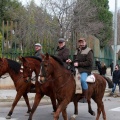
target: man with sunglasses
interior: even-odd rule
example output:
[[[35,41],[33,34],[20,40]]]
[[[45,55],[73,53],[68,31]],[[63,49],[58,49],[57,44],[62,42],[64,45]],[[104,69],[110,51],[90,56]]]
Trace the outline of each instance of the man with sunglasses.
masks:
[[[66,42],[64,38],[59,38],[58,43],[58,44],[57,48],[55,52],[55,56],[57,57],[63,62],[65,67],[67,68],[66,61],[69,57],[69,50],[66,46],[65,42]]]

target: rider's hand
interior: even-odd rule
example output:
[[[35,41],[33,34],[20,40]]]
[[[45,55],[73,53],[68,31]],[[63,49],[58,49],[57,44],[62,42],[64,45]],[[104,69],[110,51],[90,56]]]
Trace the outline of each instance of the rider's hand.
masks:
[[[67,63],[71,63],[72,62],[71,59],[66,60]]]
[[[78,67],[78,62],[75,62],[74,65],[76,67]]]

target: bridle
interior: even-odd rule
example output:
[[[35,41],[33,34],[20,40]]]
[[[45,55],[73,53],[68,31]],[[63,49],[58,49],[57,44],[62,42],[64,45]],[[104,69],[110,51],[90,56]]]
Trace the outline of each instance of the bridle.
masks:
[[[46,79],[44,80],[44,84],[46,81],[53,81],[57,79],[58,79],[64,75],[59,75],[57,78],[54,78],[55,79],[49,80],[49,76],[47,76],[48,69],[46,69],[46,72],[44,67],[44,61],[41,63],[41,68],[40,68],[40,77],[44,77]],[[74,75],[71,73],[71,75],[68,77],[68,80],[55,91],[57,92],[62,88],[69,82],[71,75]],[[45,65],[48,68],[48,66],[50,66],[50,62],[48,61],[48,64],[47,65]],[[41,71],[44,71],[41,73]],[[43,73],[44,72],[44,73]],[[43,83],[42,84],[43,84]]]
[[[26,68],[27,70],[28,76],[24,76],[24,73],[23,76],[24,80],[25,78],[25,82],[27,82],[34,81],[36,77],[36,76],[32,78],[31,75],[32,77],[31,73],[32,75],[32,69],[31,71],[30,63],[28,61],[27,64],[28,64]],[[25,71],[26,71],[24,67],[23,68],[23,74],[24,72]]]

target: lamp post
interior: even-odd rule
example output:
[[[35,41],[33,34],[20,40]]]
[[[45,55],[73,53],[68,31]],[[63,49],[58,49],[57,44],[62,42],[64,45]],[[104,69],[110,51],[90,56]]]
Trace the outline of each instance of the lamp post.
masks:
[[[117,48],[117,0],[115,0],[115,7],[114,20],[114,69],[116,64],[116,60]]]

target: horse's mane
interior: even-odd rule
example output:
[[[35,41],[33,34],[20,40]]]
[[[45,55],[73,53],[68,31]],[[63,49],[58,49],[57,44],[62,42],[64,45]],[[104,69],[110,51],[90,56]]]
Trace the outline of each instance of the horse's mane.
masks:
[[[21,64],[17,62],[10,59],[7,59],[9,66],[12,70],[14,70],[15,73],[19,73],[21,66]]]
[[[57,57],[52,55],[51,55],[50,56],[61,65],[63,66],[64,65],[62,61]]]
[[[32,58],[37,60],[41,62],[42,62],[42,59],[36,56],[27,56],[24,58]]]

